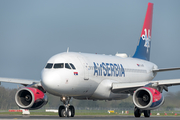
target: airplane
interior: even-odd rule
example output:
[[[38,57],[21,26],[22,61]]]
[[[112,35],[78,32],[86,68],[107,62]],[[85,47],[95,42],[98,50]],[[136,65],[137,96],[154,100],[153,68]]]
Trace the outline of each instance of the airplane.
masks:
[[[134,116],[139,118],[143,112],[145,117],[150,117],[151,111],[160,107],[164,103],[163,90],[168,91],[168,87],[175,85],[180,85],[180,79],[162,80],[156,81],[152,81],[155,76],[159,72],[174,70],[179,70],[179,67],[175,68],[171,68],[159,69],[157,65],[151,62],[150,61],[150,53],[151,41],[152,25],[153,3],[148,3],[146,14],[142,30],[138,44],[135,52],[133,56],[129,57],[125,54],[107,55],[72,52],[67,51],[67,52],[60,53],[53,56],[49,59],[45,67],[41,73],[41,81],[19,79],[9,78],[0,78],[0,81],[3,82],[18,83],[24,85],[24,87],[18,90],[15,95],[15,101],[19,107],[19,108],[33,110],[38,109],[45,105],[48,101],[47,97],[45,93],[47,92],[51,94],[59,97],[63,104],[59,106],[58,113],[59,117],[75,117],[75,110],[74,106],[69,103],[72,98],[82,100],[120,100],[128,98],[131,94],[133,96],[134,110]]]

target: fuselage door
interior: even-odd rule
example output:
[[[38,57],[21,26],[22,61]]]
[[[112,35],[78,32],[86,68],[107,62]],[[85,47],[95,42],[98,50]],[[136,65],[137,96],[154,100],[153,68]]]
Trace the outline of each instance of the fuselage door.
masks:
[[[88,66],[88,62],[84,59],[82,57],[78,57],[78,58],[80,61],[83,67],[84,73],[84,80],[89,80],[89,75]]]

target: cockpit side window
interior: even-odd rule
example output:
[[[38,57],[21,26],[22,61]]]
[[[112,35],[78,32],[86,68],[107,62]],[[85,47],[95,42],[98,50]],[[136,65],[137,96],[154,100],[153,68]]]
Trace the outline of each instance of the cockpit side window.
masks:
[[[54,63],[54,68],[64,68],[64,63],[56,63],[55,65]]]
[[[44,68],[51,69],[52,68],[53,64],[54,63],[47,63],[46,67]]]
[[[71,68],[68,63],[65,63],[65,68],[70,69],[71,69]]]
[[[71,63],[70,62],[70,67],[71,65],[72,69],[76,69],[74,65]]]

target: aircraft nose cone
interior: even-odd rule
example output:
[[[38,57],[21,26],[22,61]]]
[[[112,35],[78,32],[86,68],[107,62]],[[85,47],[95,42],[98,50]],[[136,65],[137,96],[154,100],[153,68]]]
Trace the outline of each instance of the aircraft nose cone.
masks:
[[[59,77],[56,75],[59,75],[53,72],[54,71],[47,70],[43,70],[41,75],[41,79],[42,79],[41,83],[43,87],[47,92],[51,92],[53,89],[53,88],[57,86],[56,79]]]

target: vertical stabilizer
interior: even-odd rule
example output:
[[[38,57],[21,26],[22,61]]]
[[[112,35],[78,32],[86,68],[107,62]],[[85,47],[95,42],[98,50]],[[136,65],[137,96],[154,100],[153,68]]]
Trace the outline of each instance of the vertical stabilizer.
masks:
[[[152,27],[152,23],[153,7],[153,3],[148,3],[148,6],[144,22],[141,34],[138,45],[136,49],[135,54],[134,53],[133,58],[137,58],[147,60],[149,61],[150,59],[150,53],[151,39]]]

